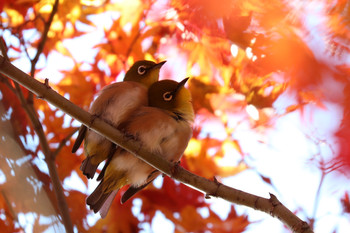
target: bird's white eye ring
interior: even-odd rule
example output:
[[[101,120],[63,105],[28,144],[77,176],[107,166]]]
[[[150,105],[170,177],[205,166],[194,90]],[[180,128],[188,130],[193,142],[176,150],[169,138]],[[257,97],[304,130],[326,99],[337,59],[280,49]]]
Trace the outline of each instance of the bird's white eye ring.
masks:
[[[166,92],[163,94],[163,98],[165,101],[169,101],[172,100],[173,96],[171,93],[172,92]]]
[[[146,66],[142,65],[140,66],[139,66],[137,71],[139,75],[141,75],[145,74],[147,70]]]

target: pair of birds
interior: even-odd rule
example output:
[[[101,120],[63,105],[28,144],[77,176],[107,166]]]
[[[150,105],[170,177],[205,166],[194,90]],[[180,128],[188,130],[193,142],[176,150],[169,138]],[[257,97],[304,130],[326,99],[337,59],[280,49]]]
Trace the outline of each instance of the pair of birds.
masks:
[[[160,154],[170,161],[175,162],[179,161],[192,135],[191,125],[194,117],[190,93],[184,86],[188,78],[178,82],[171,80],[158,81],[160,69],[165,62],[156,63],[144,60],[137,62],[128,70],[123,81],[109,85],[102,89],[90,108],[90,113],[102,119],[123,132],[128,136],[140,141],[144,148],[151,152]],[[102,136],[82,125],[72,150],[74,154],[84,139],[84,150],[86,157],[80,168],[87,178],[93,178],[100,163],[106,161],[104,166],[97,179],[100,183],[86,201],[89,206],[95,213],[100,212],[101,218],[105,217],[119,189],[126,185],[130,185],[121,198],[121,203],[123,203],[154,180],[161,173],[125,150],[117,146]]]

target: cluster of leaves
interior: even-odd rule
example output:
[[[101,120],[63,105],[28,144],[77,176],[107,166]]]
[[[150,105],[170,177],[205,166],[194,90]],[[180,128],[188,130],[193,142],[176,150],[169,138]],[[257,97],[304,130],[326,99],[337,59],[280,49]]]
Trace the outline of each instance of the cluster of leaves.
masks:
[[[349,67],[346,63],[333,65],[332,58],[317,58],[305,39],[309,36],[302,17],[294,8],[278,0],[267,1],[249,0],[245,1],[225,0],[218,4],[216,0],[173,0],[165,1],[137,0],[122,1],[76,0],[18,1],[4,0],[0,4],[2,34],[8,33],[4,41],[11,60],[28,58],[32,65],[32,76],[41,71],[35,67],[37,61],[31,56],[34,49],[44,60],[55,51],[74,61],[74,68],[62,72],[64,78],[56,84],[49,84],[57,91],[82,108],[87,109],[98,91],[104,86],[109,84],[126,71],[134,61],[142,59],[155,60],[173,56],[171,51],[178,51],[187,64],[187,73],[192,76],[189,85],[196,114],[196,123],[193,136],[181,164],[196,174],[209,178],[216,176],[225,177],[235,175],[249,166],[244,162],[245,153],[234,136],[235,130],[230,121],[230,116],[240,114],[251,123],[252,129],[258,126],[264,128],[271,124],[270,120],[278,114],[268,114],[265,110],[273,108],[274,101],[283,93],[292,92],[297,96],[295,103],[285,108],[285,113],[302,109],[307,103],[322,107],[322,101],[329,101],[331,93],[321,92],[319,87],[325,79],[331,77],[345,85],[344,112],[343,123],[337,134],[341,139],[341,157],[350,164],[350,150],[347,142],[350,138],[350,116]],[[221,232],[242,232],[249,223],[245,215],[238,215],[232,206],[227,219],[222,219],[213,211],[200,193],[169,179],[165,179],[161,188],[150,187],[137,196],[142,202],[140,213],[143,217],[135,216],[131,210],[133,202],[120,205],[116,200],[106,220],[99,220],[93,227],[87,224],[88,211],[85,206],[86,193],[66,187],[65,191],[72,221],[79,231],[134,232],[140,228],[140,223],[151,223],[157,210],[174,223],[178,232],[201,232],[207,229],[216,229]],[[70,153],[73,141],[69,136],[76,130],[71,124],[75,121],[40,99],[30,99],[27,90],[21,89],[24,97],[37,113],[51,150],[59,152],[55,158],[59,178],[62,183],[75,172],[87,187],[87,181],[78,168],[84,156]],[[35,138],[36,130],[13,83],[4,80],[0,85],[3,106],[11,115],[11,121],[17,140],[27,155],[31,155],[31,164],[57,212],[59,208],[53,192],[54,188],[42,164],[33,162],[44,150],[40,144],[31,145],[27,138]],[[348,41],[349,35],[349,4],[344,0],[339,0],[331,6],[325,1],[325,12],[328,25],[322,25],[330,44],[325,48],[334,56],[342,57],[349,53]],[[92,62],[78,63],[62,41],[79,37],[90,32],[77,25],[83,25],[97,29],[92,16],[108,12],[117,15],[111,26],[104,28],[104,39],[95,46],[97,52]],[[8,213],[7,209],[11,209],[5,199],[0,199],[0,204],[7,213],[1,213],[0,224],[11,233],[17,226],[15,217]],[[226,139],[216,139],[209,134],[203,135],[212,124],[221,125],[226,133]],[[223,166],[217,162],[232,150],[241,157],[241,161]],[[243,110],[252,105],[259,115],[253,116]],[[205,218],[198,211],[204,208],[210,212]],[[67,146],[62,146],[66,140],[70,141]],[[51,14],[56,5],[57,12]],[[347,193],[343,202],[348,201]]]

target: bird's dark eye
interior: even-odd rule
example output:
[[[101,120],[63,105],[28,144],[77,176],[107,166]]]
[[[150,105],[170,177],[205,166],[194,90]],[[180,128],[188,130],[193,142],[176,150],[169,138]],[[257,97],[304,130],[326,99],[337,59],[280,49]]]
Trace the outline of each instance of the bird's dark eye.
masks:
[[[141,75],[145,74],[147,69],[146,70],[146,66],[142,65],[138,67],[138,71],[137,69],[139,75]]]
[[[163,98],[165,101],[169,101],[172,100],[173,96],[171,93],[172,92],[166,92],[163,94]]]

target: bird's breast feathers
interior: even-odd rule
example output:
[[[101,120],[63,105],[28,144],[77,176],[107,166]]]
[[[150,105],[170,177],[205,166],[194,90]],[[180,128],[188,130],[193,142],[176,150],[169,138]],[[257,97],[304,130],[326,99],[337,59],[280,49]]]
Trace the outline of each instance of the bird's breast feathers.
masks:
[[[188,141],[192,135],[191,125],[187,122],[174,119],[167,111],[160,109],[149,107],[141,107],[131,118],[126,128],[126,131],[131,134],[136,136],[139,141],[141,141],[144,147],[151,152],[159,153],[171,160],[179,153],[183,153]]]

